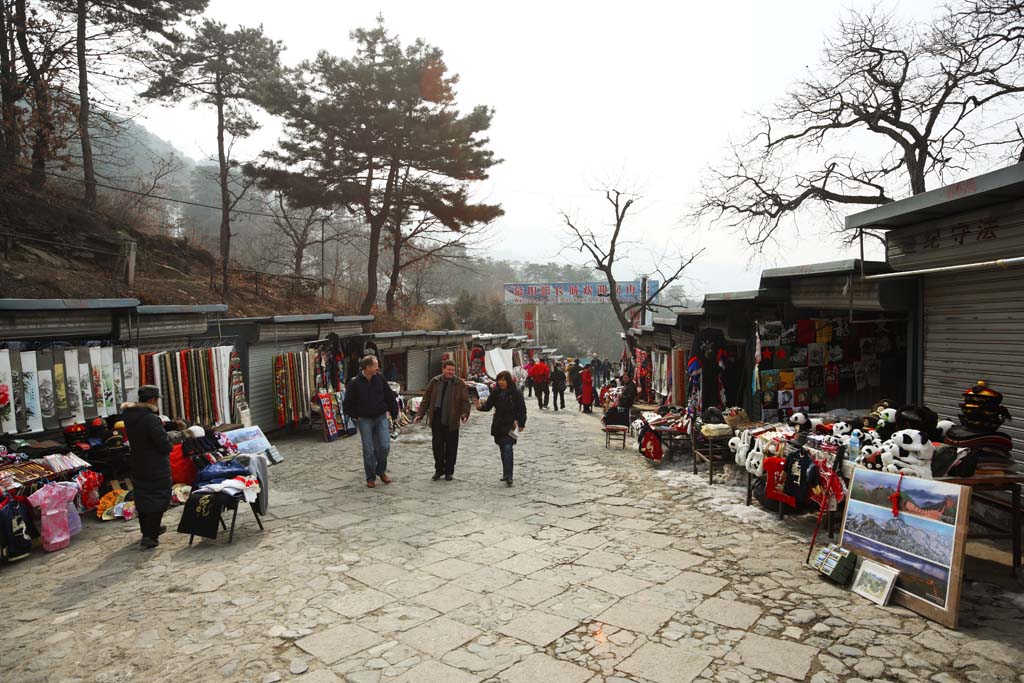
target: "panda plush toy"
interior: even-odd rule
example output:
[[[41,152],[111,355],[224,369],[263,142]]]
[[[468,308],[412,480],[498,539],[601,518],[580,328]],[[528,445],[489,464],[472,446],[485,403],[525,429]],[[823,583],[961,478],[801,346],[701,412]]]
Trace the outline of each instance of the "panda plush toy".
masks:
[[[882,441],[889,440],[898,429],[897,424],[897,410],[890,408],[886,408],[880,411],[879,418],[876,424],[876,429]]]
[[[931,462],[935,452],[935,446],[922,431],[914,429],[906,429],[894,433],[889,449],[883,456],[886,471],[929,479],[932,478]]]
[[[936,440],[945,442],[945,440],[950,429],[955,426],[955,423],[950,420],[942,420],[937,423],[937,429]]]
[[[856,464],[865,468],[875,470],[880,470],[884,469],[884,465],[882,461],[882,447],[873,444],[869,444],[861,448],[860,454],[856,460]]]
[[[822,423],[821,419],[811,418],[803,411],[797,411],[789,419],[790,424],[796,426],[800,433],[808,433],[812,431],[816,431]]]
[[[749,452],[751,444],[751,438],[749,430],[743,430],[739,435],[730,439],[729,444],[730,448],[734,454],[736,464],[741,467],[745,467],[747,456]]]
[[[755,440],[747,456],[745,463],[745,468],[749,473],[758,478],[762,477],[764,474],[763,462],[765,457],[759,440]]]
[[[841,421],[834,423],[832,430],[832,435],[838,439],[842,439],[849,436],[854,428],[849,423]]]

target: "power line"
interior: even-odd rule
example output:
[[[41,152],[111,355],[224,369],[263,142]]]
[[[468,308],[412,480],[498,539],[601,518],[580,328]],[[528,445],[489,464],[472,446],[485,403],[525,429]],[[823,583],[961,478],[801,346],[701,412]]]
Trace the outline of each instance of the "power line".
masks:
[[[188,200],[178,199],[110,185],[98,181],[94,183],[97,187],[126,193],[147,198],[214,210],[221,211],[222,207],[195,202]],[[238,209],[232,209],[230,213],[275,219],[279,217],[272,214]],[[76,177],[47,171],[46,175],[85,184],[86,180]],[[33,171],[31,167],[15,164],[10,165],[24,170]]]

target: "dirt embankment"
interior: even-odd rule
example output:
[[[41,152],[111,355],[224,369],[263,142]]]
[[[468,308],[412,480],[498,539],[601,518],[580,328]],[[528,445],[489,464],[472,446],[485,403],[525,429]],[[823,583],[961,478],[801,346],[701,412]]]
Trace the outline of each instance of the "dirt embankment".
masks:
[[[86,211],[74,200],[53,192],[34,192],[20,186],[0,186],[0,298],[101,298],[134,297],[146,304],[197,304],[221,302],[218,259],[210,252],[181,240],[145,233],[100,213]],[[258,284],[253,273],[233,273],[228,315],[233,317],[334,311],[340,314],[339,305],[321,301],[315,283],[296,284],[289,279],[260,275]],[[125,240],[137,241],[136,277],[133,288],[126,285],[124,247]]]

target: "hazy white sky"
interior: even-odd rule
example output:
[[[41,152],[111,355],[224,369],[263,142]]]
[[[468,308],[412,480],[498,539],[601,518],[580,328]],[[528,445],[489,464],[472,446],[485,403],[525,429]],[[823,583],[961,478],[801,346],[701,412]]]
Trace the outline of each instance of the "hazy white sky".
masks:
[[[263,25],[268,34],[284,42],[286,62],[295,64],[322,49],[341,54],[351,53],[350,29],[371,25],[379,12],[403,41],[420,37],[444,50],[448,68],[460,75],[459,102],[464,108],[483,103],[497,110],[490,137],[497,156],[504,159],[480,193],[505,208],[491,252],[494,257],[581,260],[579,254],[558,255],[563,238],[558,211],[563,208],[598,223],[608,218],[602,198],[588,189],[609,179],[644,188],[642,210],[628,224],[632,236],[644,238],[645,245],[634,250],[620,277],[646,271],[655,255],[706,246],[709,250],[690,270],[693,293],[754,288],[761,268],[848,257],[813,219],[800,224],[800,235],[767,260],[754,260],[734,235],[698,230],[686,223],[685,214],[703,168],[719,159],[725,141],[744,127],[745,114],[765,106],[817,59],[824,37],[845,8],[875,2],[818,0],[727,0],[723,2],[472,2],[277,0],[212,0],[208,15],[232,25]],[[144,111],[145,125],[193,157],[204,158],[213,150],[214,128],[210,112],[149,104]],[[269,127],[236,149],[251,156],[272,145],[278,132]],[[900,0],[898,12],[923,18],[934,11],[938,0]]]

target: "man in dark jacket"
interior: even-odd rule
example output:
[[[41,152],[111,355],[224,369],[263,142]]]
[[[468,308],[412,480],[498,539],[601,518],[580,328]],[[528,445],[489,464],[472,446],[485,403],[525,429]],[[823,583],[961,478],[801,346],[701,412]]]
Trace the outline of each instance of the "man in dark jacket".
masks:
[[[161,523],[163,514],[169,508],[172,486],[170,455],[172,443],[183,440],[183,435],[180,431],[168,432],[158,414],[159,389],[152,385],[143,385],[138,389],[139,403],[122,403],[121,410],[132,457],[130,461],[136,510],[143,537],[139,543],[143,548],[150,549],[159,545],[159,536],[167,530]]]
[[[431,427],[432,435],[432,446],[435,464],[435,472],[432,478],[435,482],[443,476],[446,481],[452,481],[458,450],[460,424],[468,421],[470,412],[468,389],[466,383],[455,375],[456,363],[449,359],[442,362],[442,374],[433,378],[428,385],[414,421],[419,422],[426,416]]]
[[[569,364],[568,379],[574,394],[578,398],[582,388],[581,368],[577,360],[575,359]]]
[[[367,488],[375,488],[378,476],[385,485],[393,481],[386,473],[391,440],[388,414],[397,420],[398,406],[395,395],[379,371],[380,367],[376,357],[369,355],[360,360],[361,372],[348,383],[342,407],[345,414],[355,420],[362,442],[364,469]]]
[[[567,380],[566,375],[560,364],[556,363],[550,375],[550,380],[553,396],[554,412],[565,408],[565,400],[564,396]]]

